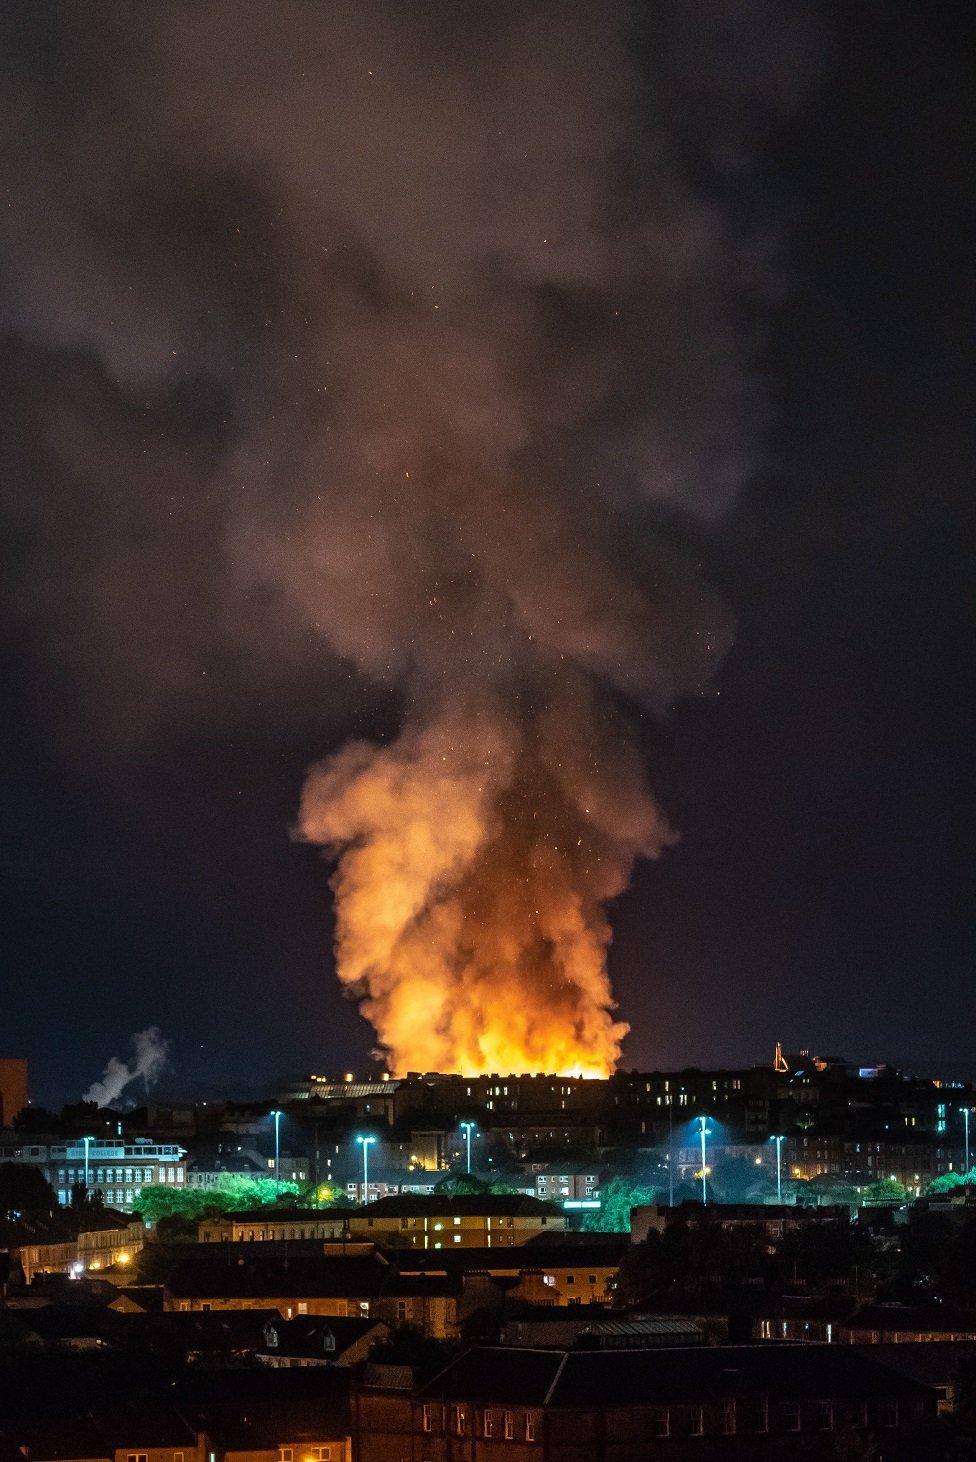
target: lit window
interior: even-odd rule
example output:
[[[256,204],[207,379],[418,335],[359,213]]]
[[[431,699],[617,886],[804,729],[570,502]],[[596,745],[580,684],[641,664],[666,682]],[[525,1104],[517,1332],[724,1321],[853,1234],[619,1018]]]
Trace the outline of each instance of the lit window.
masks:
[[[514,1436],[514,1414],[510,1411],[504,1411],[504,1436],[506,1440],[512,1440]]]
[[[525,1424],[525,1439],[527,1442],[536,1440],[536,1416],[530,1413],[526,1415]]]

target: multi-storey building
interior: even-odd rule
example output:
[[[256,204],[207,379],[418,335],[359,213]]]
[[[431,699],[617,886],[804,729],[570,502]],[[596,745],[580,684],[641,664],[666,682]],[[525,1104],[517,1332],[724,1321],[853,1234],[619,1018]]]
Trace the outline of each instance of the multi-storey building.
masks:
[[[807,1180],[829,1176],[849,1181],[854,1185],[866,1186],[883,1179],[893,1179],[917,1196],[934,1178],[962,1169],[964,1159],[962,1150],[938,1139],[904,1140],[899,1137],[868,1138],[812,1133],[789,1137],[783,1144],[783,1172],[796,1179]]]
[[[451,1248],[457,1245],[480,1248],[497,1248],[523,1244],[533,1237],[565,1231],[566,1219],[560,1208],[520,1194],[452,1195],[433,1194],[428,1196],[406,1195],[378,1200],[349,1216],[348,1229],[351,1238],[423,1249]]]
[[[768,1458],[832,1456],[853,1443],[874,1449],[936,1414],[933,1390],[870,1361],[853,1349],[835,1346],[700,1346],[681,1349],[595,1350],[471,1348],[413,1393],[392,1368],[369,1367],[354,1399],[359,1462],[399,1462],[403,1457],[484,1459],[510,1456],[522,1462],[560,1458],[604,1462],[639,1462],[648,1457]]]
[[[73,1186],[84,1183],[91,1191],[100,1190],[107,1205],[125,1211],[137,1206],[142,1187],[158,1184],[181,1187],[186,1183],[185,1149],[176,1143],[158,1142],[145,1138],[124,1139],[78,1138],[63,1142],[36,1142],[27,1137],[13,1137],[0,1145],[0,1162],[13,1162],[39,1168],[53,1189],[60,1205],[70,1204]]]
[[[28,1103],[28,1064],[26,1058],[8,1058],[0,1058],[0,1127],[12,1125],[15,1119]]]

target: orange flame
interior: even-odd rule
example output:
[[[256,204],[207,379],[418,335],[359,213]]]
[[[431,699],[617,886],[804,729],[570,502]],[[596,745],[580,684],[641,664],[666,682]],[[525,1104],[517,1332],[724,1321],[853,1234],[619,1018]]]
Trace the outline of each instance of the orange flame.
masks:
[[[383,1055],[394,1075],[413,1070],[484,1073],[540,1071],[597,1077],[612,1072],[628,1027],[617,1019],[605,962],[611,935],[603,904],[625,888],[635,856],[659,853],[671,834],[643,784],[639,761],[624,740],[609,735],[584,700],[573,699],[521,723],[483,706],[439,716],[423,726],[410,725],[388,748],[355,742],[309,773],[298,823],[303,836],[340,856],[336,873],[338,975],[377,1030]]]

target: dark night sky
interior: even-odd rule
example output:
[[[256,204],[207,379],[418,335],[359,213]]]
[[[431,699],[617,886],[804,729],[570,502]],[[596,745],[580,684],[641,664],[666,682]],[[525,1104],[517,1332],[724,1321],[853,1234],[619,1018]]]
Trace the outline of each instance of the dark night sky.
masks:
[[[973,1003],[970,873],[971,502],[972,326],[971,38],[965,6],[842,3],[825,8],[806,94],[763,142],[757,177],[785,220],[779,245],[783,289],[768,311],[758,364],[768,404],[762,451],[730,514],[694,534],[705,574],[737,620],[735,641],[713,683],[720,694],[682,703],[667,720],[637,716],[652,786],[682,839],[659,863],[642,863],[614,908],[611,971],[622,1014],[631,1024],[624,1064],[645,1067],[762,1061],[776,1041],[945,1072],[971,1063]],[[295,677],[292,628],[280,631],[282,668],[242,674],[225,643],[195,661],[220,689],[133,737],[117,737],[113,721],[137,715],[142,681],[165,676],[147,638],[127,691],[105,710],[100,674],[108,652],[61,653],[65,623],[85,639],[84,610],[68,599],[60,619],[36,606],[59,592],[64,559],[36,548],[31,494],[49,491],[24,442],[59,427],[55,402],[70,389],[97,423],[102,388],[11,309],[0,345],[7,549],[19,589],[4,604],[2,745],[2,991],[0,1053],[30,1057],[34,1098],[52,1103],[78,1095],[137,1029],[157,1023],[172,1042],[171,1090],[258,1089],[279,1072],[363,1066],[372,1035],[332,976],[330,894],[319,854],[289,840],[306,767],[351,732],[391,735],[398,717],[395,695],[360,682],[331,655],[304,657]],[[169,411],[180,415],[179,449],[162,448],[165,485],[178,499],[185,464],[224,451],[225,387],[200,375],[139,421],[140,441],[167,440]],[[86,78],[63,35],[59,6],[36,28],[16,6],[4,22],[10,74],[76,100]],[[89,524],[71,574],[98,580],[102,537],[142,531],[136,518]],[[0,303],[15,270],[0,254]],[[125,478],[128,445],[105,470]],[[164,595],[153,605],[161,623],[171,611]],[[269,662],[278,656],[272,631],[263,643]]]

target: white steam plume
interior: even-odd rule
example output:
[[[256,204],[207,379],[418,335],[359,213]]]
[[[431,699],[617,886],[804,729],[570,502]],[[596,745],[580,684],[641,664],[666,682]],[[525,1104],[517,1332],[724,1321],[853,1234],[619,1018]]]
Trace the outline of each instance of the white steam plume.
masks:
[[[83,1100],[93,1102],[100,1108],[110,1106],[131,1082],[142,1077],[147,1094],[152,1085],[157,1081],[168,1060],[169,1044],[162,1036],[159,1026],[151,1026],[135,1034],[132,1039],[135,1054],[128,1065],[115,1056],[111,1057],[104,1070],[102,1079],[92,1084],[85,1094]]]

